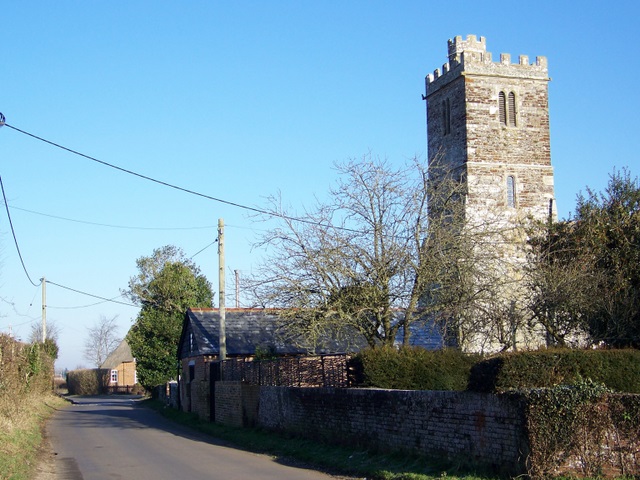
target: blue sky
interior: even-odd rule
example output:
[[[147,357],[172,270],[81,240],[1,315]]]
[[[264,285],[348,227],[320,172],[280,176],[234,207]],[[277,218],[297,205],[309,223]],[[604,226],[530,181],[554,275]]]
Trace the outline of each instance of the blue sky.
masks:
[[[496,60],[500,53],[548,57],[551,80],[549,87],[552,153],[559,215],[566,218],[574,210],[576,194],[587,186],[601,191],[613,169],[628,166],[634,176],[640,173],[636,144],[640,95],[636,84],[640,68],[636,59],[638,2],[624,0],[610,4],[588,0],[577,3],[562,0],[508,2],[356,1],[271,1],[5,2],[0,8],[3,40],[0,44],[0,110],[10,125],[123,168],[231,202],[262,207],[266,196],[279,192],[297,210],[323,197],[336,179],[332,164],[371,152],[399,164],[414,156],[426,156],[424,77],[447,60],[447,40],[455,35],[482,34]],[[0,170],[24,263],[35,284],[43,276],[56,283],[107,298],[116,297],[136,272],[135,260],[168,243],[181,247],[190,257],[215,240],[218,217],[225,219],[227,291],[233,293],[233,269],[247,276],[261,254],[250,247],[263,226],[254,222],[246,210],[172,190],[68,153],[5,126],[0,129]],[[89,366],[82,353],[87,331],[101,316],[117,316],[124,336],[138,309],[108,302],[86,307],[100,301],[49,284],[47,291],[47,318],[60,329],[58,369]],[[20,263],[5,213],[0,216],[0,330],[27,340],[32,322],[40,321],[41,291],[29,282]],[[214,245],[193,258],[217,290],[217,251]]]

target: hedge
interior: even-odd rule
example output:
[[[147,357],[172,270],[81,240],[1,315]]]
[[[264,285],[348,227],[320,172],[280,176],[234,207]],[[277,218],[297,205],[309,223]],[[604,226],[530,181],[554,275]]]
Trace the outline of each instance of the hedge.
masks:
[[[640,393],[640,351],[631,349],[619,350],[587,350],[551,349],[527,352],[506,353],[477,363],[471,370],[469,389],[482,392],[500,392],[536,388],[549,388],[557,385],[572,384],[582,379],[588,379],[604,385],[613,391],[631,393]]]
[[[456,349],[428,350],[417,347],[405,347],[398,349],[391,347],[379,347],[374,349],[365,349],[352,358],[349,363],[352,386],[392,389],[421,390],[465,390],[467,386],[471,368],[481,357],[474,355],[467,355]]]

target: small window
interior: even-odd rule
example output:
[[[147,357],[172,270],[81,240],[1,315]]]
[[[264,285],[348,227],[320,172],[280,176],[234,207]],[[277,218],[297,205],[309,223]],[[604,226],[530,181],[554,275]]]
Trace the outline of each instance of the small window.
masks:
[[[450,134],[451,130],[451,122],[450,105],[450,101],[448,98],[442,101],[442,109],[443,129],[444,135]]]
[[[507,176],[507,206],[512,208],[516,208],[516,201],[515,180],[515,176]]]
[[[193,381],[195,378],[195,363],[194,361],[190,361],[188,367],[188,378],[189,382]]]
[[[113,383],[117,383],[118,381],[118,370],[116,369],[112,369],[111,371],[110,378],[110,382]]]
[[[499,120],[502,125],[507,125],[506,99],[505,94],[504,92],[500,92],[499,95],[498,101],[499,105],[498,104],[499,110]]]
[[[514,92],[510,92],[508,96],[508,120],[509,126],[514,127],[516,126],[516,105],[515,96]]]
[[[193,333],[191,332],[190,331],[189,338],[189,352],[193,352],[194,341],[193,337]]]

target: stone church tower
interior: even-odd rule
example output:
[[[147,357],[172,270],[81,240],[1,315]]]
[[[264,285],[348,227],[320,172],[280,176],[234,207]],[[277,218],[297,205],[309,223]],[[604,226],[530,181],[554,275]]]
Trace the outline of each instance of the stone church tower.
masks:
[[[550,144],[547,61],[545,57],[536,57],[535,63],[530,64],[527,56],[521,55],[516,63],[512,63],[510,54],[501,54],[498,61],[493,61],[491,53],[486,50],[486,38],[470,35],[465,39],[459,36],[448,42],[448,62],[426,77],[427,124],[429,171],[430,178],[437,179],[436,168],[452,172],[465,185],[464,216],[466,221],[500,223],[503,228],[510,228],[528,216],[542,220],[556,217],[554,199],[554,179],[550,156]],[[510,272],[522,271],[523,250],[514,246],[518,241],[522,244],[525,240],[521,234],[518,240],[494,241],[506,244],[498,256],[500,264],[510,264]],[[524,335],[515,319],[511,328],[513,338]],[[512,340],[514,347],[523,340]],[[485,351],[490,347],[470,348]]]
[[[510,54],[501,54],[498,62],[493,62],[491,53],[486,51],[486,38],[469,35],[465,41],[460,36],[448,41],[448,64],[426,77],[428,155],[430,162],[439,155],[448,166],[460,170],[467,182],[468,190],[466,207],[469,214],[481,214],[488,209],[498,209],[508,216],[515,211],[530,214],[538,218],[548,218],[550,205],[555,216],[553,170],[551,165],[548,100],[548,80],[547,61],[545,57],[537,57],[534,64],[530,64],[527,56],[520,55],[518,63],[512,63]]]

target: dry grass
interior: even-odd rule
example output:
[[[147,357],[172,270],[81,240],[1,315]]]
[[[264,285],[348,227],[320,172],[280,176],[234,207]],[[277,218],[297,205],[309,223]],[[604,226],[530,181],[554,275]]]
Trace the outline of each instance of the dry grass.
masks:
[[[26,344],[18,342],[7,336],[0,334],[0,479],[25,480],[29,478],[39,459],[39,453],[42,442],[42,428],[45,421],[57,407],[64,404],[64,400],[52,395],[53,359],[42,345],[34,344]]]
[[[55,410],[66,404],[65,400],[51,394],[33,394],[22,397],[20,403],[5,396],[0,397],[0,479],[25,480],[30,477],[40,457],[42,440],[42,428],[45,422]]]

